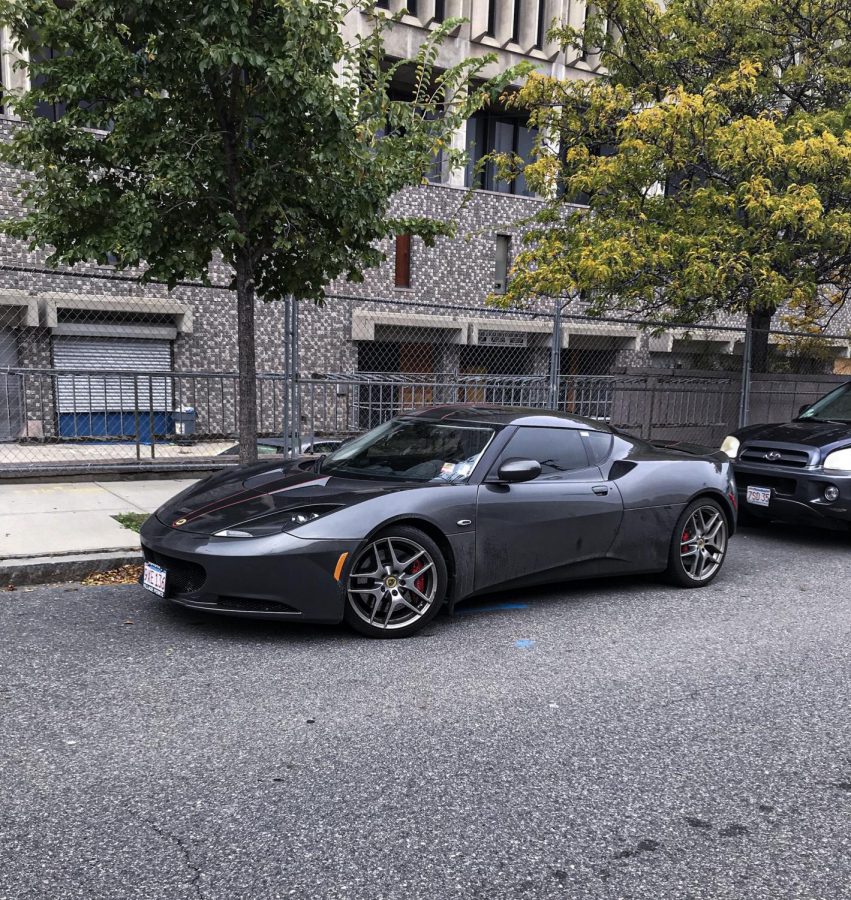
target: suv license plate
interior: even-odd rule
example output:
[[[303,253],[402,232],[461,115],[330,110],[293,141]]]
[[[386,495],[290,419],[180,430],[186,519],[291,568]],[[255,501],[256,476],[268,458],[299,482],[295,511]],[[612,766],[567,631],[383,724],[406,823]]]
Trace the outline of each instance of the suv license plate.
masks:
[[[143,587],[160,597],[165,597],[167,575],[166,570],[155,564],[145,561],[143,571]]]
[[[747,502],[754,505],[765,507],[770,506],[771,489],[762,487],[748,487],[746,497]]]

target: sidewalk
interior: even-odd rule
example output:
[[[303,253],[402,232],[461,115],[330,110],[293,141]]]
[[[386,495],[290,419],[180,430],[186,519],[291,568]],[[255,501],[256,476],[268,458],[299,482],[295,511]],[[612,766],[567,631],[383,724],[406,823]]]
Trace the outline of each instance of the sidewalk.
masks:
[[[139,538],[136,532],[119,524],[112,516],[121,513],[151,513],[169,498],[193,483],[194,479],[36,484],[0,485],[0,585],[50,580],[54,577],[80,577],[80,572],[96,571],[139,558]]]

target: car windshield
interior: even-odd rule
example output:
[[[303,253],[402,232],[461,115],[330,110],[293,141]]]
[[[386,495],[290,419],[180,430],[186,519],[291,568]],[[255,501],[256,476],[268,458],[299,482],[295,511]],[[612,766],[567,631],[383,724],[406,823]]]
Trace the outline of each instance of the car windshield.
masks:
[[[799,416],[799,420],[832,421],[846,423],[851,423],[851,384],[846,384],[828,394],[802,412]]]
[[[462,482],[469,477],[481,454],[493,436],[496,429],[486,426],[448,424],[432,422],[421,419],[394,419],[349,442],[324,460],[321,467],[323,473],[330,473],[352,477],[363,477],[426,482]]]

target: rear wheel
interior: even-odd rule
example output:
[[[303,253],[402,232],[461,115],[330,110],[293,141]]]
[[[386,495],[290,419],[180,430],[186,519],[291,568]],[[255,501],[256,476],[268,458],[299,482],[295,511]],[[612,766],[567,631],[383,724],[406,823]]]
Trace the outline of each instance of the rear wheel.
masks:
[[[679,586],[691,588],[705,586],[715,579],[723,564],[727,552],[729,532],[724,511],[717,501],[707,498],[702,498],[691,503],[681,515],[672,535],[667,572],[668,579]]]
[[[418,529],[402,525],[386,529],[371,539],[356,555],[349,569],[346,583],[347,591],[344,617],[347,624],[363,634],[374,637],[408,637],[424,627],[437,613],[445,598],[447,586],[447,567],[441,551],[430,537]]]

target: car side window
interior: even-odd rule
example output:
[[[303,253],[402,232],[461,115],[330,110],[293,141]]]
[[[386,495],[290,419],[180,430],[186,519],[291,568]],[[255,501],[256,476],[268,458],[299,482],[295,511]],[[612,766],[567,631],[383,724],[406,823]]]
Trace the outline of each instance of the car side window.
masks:
[[[494,475],[502,462],[511,458],[534,459],[541,464],[542,472],[539,478],[556,478],[570,472],[589,468],[589,461],[579,431],[565,428],[544,428],[527,426],[519,428],[509,441],[493,471]]]
[[[611,452],[613,441],[613,437],[610,433],[594,431],[584,432],[592,463],[599,464],[605,461],[609,456]]]

